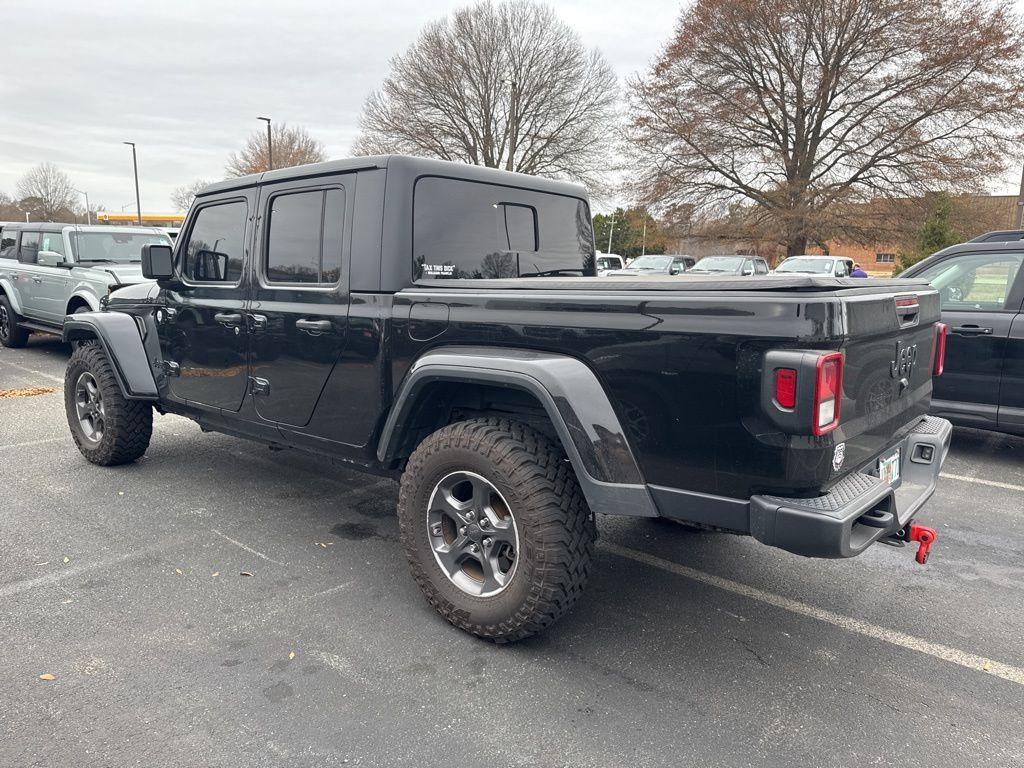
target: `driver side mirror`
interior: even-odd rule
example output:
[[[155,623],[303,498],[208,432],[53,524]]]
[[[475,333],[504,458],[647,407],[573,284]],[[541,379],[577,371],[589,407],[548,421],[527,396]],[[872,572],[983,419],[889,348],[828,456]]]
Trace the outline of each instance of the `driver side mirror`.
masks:
[[[36,263],[41,266],[49,266],[54,267],[62,265],[65,263],[65,259],[64,255],[53,251],[42,250],[37,253],[37,259]]]
[[[173,252],[170,246],[158,244],[147,244],[142,247],[142,273],[147,279],[162,280],[170,280],[174,277],[173,258]]]

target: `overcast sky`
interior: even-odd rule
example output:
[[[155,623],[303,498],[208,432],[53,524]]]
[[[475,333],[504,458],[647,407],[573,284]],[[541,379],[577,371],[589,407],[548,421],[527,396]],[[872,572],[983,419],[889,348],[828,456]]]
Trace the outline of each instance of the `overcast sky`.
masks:
[[[442,16],[467,0],[336,0],[245,1],[141,0],[92,3],[0,0],[5,31],[0,79],[0,191],[13,193],[16,180],[30,167],[48,160],[68,172],[74,184],[112,212],[134,208],[130,150],[122,141],[137,142],[142,206],[144,212],[171,211],[171,190],[198,178],[221,179],[227,155],[240,146],[248,133],[263,126],[257,115],[306,126],[333,158],[348,156],[363,99],[383,81],[389,57],[407,48],[425,22]],[[587,46],[601,49],[622,79],[644,68],[670,35],[682,2],[647,0],[557,0],[552,3],[561,17],[577,30]],[[1012,191],[1012,175],[998,191]]]

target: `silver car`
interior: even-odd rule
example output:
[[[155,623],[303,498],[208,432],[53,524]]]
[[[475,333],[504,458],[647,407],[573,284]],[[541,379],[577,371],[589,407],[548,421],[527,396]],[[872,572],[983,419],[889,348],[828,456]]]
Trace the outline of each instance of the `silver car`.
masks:
[[[66,315],[99,309],[100,300],[117,288],[146,281],[141,272],[141,247],[149,243],[171,245],[170,238],[158,229],[143,227],[89,226],[43,223],[4,224],[0,237],[0,343],[9,347],[24,346],[31,331],[60,333]]]

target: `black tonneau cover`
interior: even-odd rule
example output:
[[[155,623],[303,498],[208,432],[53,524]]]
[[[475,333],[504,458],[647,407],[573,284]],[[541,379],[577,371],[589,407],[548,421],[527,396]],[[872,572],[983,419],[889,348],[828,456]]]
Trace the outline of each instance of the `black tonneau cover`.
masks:
[[[911,291],[931,288],[925,280],[915,279],[839,278],[797,274],[752,277],[703,275],[630,277],[545,277],[490,279],[433,279],[416,281],[415,288],[432,289],[503,290],[614,291],[824,291],[858,289],[865,293],[880,289],[888,291],[899,290]]]

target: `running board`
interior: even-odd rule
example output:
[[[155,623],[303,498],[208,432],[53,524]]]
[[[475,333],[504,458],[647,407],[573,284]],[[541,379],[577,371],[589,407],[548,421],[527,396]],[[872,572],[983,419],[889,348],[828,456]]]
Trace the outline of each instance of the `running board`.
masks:
[[[40,332],[60,336],[62,335],[62,329],[59,327],[52,326],[36,322],[24,320],[20,320],[16,325],[20,328],[36,332]]]

